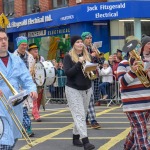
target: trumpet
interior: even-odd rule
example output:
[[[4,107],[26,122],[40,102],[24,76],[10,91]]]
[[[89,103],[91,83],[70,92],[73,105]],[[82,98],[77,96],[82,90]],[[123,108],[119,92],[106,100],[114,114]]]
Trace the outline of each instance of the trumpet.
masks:
[[[123,46],[122,51],[130,54],[128,61],[129,61],[129,65],[131,69],[136,75],[137,77],[146,88],[149,88],[150,86],[150,81],[146,72],[144,69],[144,65],[142,63],[141,55],[140,57],[136,51],[137,46],[139,43],[139,41],[137,40],[132,40],[128,42]],[[135,61],[140,63],[137,63],[137,67],[138,66],[136,70],[134,70],[133,66],[133,62]]]
[[[99,56],[100,54],[100,52],[96,46],[93,46],[95,45],[91,43],[90,45],[92,50],[93,51],[94,50]]]
[[[18,129],[22,135],[25,140],[26,140],[27,144],[31,147],[33,146],[32,142],[27,133],[25,129],[15,113],[9,103],[4,94],[2,94],[4,95],[0,97],[0,99],[8,112],[10,115],[12,119],[16,125]],[[7,85],[11,91],[13,95],[19,94],[17,92],[5,77],[0,71],[1,80],[2,78]],[[26,98],[26,97],[27,96],[23,97]]]
[[[145,71],[144,72],[144,67],[142,63],[138,63],[138,69],[135,71],[134,72],[133,68],[131,64],[131,60],[132,58],[136,60],[137,61],[141,62],[142,61],[140,56],[137,54],[135,50],[133,50],[129,52],[133,55],[131,57],[130,55],[129,61],[129,65],[131,68],[131,69],[136,75],[143,85],[147,88],[149,88],[150,86],[150,81]]]
[[[81,68],[83,73],[85,77],[87,77],[91,80],[96,80],[94,79],[98,78],[96,72],[94,74],[94,71],[96,71],[96,67],[98,66],[92,66],[85,69],[87,63],[85,62],[87,61],[83,61],[82,64]],[[89,62],[88,61],[88,63],[89,63]]]

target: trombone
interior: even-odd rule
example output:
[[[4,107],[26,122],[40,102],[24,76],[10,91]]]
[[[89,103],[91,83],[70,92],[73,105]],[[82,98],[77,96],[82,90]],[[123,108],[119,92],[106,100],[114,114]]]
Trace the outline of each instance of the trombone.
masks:
[[[0,97],[0,99],[8,112],[10,115],[12,119],[16,125],[18,129],[22,135],[25,140],[26,140],[27,144],[31,147],[33,146],[32,142],[27,133],[25,129],[15,113],[9,103],[4,94]],[[1,80],[2,78],[7,85],[13,94],[13,95],[17,95],[18,93],[9,82],[1,72],[0,71]]]

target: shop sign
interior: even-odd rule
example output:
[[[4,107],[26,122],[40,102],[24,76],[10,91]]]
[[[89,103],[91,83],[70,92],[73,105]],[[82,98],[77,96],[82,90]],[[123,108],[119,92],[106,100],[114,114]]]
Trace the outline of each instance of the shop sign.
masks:
[[[58,35],[61,34],[65,34],[70,33],[70,28],[69,27],[67,28],[62,28],[58,29],[60,28],[56,29],[53,29],[48,31],[48,36]]]
[[[46,36],[46,30],[39,30],[41,31],[28,32],[28,36],[29,38],[33,37],[37,37]]]
[[[32,17],[31,19],[31,17],[27,19],[23,19],[22,21],[13,21],[10,23],[9,24],[7,27],[8,29],[11,28],[18,28],[22,26],[25,26],[35,24],[43,23],[52,21],[52,16],[50,15],[46,16],[48,15],[44,16],[44,15],[40,17],[34,17],[36,18]]]
[[[9,20],[10,22],[8,26],[7,27],[7,31],[8,33],[15,32],[19,32],[23,31],[39,29],[59,26],[66,25],[79,22],[90,21],[100,21],[117,19],[128,18],[150,18],[148,10],[149,10],[150,1],[135,1],[137,2],[131,1],[119,1],[117,2],[107,2],[93,3],[85,4],[57,9],[46,11],[48,12],[43,12],[25,16],[18,18],[14,18]],[[51,32],[49,32],[49,35],[51,35]]]
[[[70,32],[70,27],[68,26],[64,26],[60,28],[54,28],[41,30],[31,31],[19,33],[19,36],[25,36],[29,38],[41,37],[48,36],[53,36],[61,34],[69,34]]]

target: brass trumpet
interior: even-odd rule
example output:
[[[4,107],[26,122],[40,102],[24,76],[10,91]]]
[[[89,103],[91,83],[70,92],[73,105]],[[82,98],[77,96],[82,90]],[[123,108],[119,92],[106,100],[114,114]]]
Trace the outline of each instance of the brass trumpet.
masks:
[[[16,125],[18,129],[22,135],[25,140],[26,140],[27,144],[31,147],[33,146],[32,142],[27,133],[25,129],[15,113],[12,108],[8,102],[8,101],[3,93],[3,96],[0,97],[0,99],[8,112],[10,115],[12,119]],[[18,94],[18,93],[9,82],[1,72],[0,71],[0,75],[1,77],[7,85],[13,94],[14,95]]]
[[[95,45],[91,43],[90,45],[92,50],[95,50],[98,55],[100,55],[100,52],[97,47],[93,46]]]
[[[96,71],[96,66],[92,66],[85,69],[86,63],[86,61],[83,61],[82,63],[82,67],[81,68],[83,73],[85,77],[87,77],[91,80],[96,80],[94,79],[98,78],[96,73],[93,72]]]
[[[144,67],[142,63],[138,63],[138,68],[135,72],[133,69],[132,65],[131,64],[131,60],[132,58],[136,60],[137,61],[142,62],[141,57],[137,54],[135,50],[134,50],[130,51],[130,52],[132,56],[130,56],[129,61],[129,66],[130,66],[132,71],[135,73],[138,78],[142,83],[144,86],[148,88],[149,86],[150,88],[150,81],[145,71],[144,72]]]

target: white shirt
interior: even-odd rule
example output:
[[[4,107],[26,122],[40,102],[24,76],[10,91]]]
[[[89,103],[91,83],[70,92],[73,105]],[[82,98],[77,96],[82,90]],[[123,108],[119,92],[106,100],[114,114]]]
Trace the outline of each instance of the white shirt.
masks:
[[[113,83],[113,76],[112,69],[109,65],[108,68],[103,68],[99,71],[99,75],[102,76],[102,82],[106,82]]]

